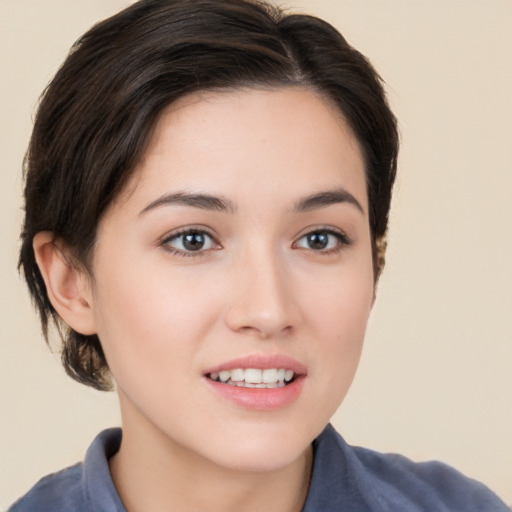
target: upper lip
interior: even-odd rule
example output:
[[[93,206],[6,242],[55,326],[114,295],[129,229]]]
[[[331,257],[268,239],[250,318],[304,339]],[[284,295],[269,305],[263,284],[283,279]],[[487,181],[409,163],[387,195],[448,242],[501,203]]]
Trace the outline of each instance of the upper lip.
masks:
[[[297,375],[306,375],[307,371],[306,366],[294,359],[288,356],[280,354],[268,355],[254,354],[231,360],[207,369],[204,373],[206,375],[228,370],[253,368],[258,369],[273,369],[271,368],[291,370]]]

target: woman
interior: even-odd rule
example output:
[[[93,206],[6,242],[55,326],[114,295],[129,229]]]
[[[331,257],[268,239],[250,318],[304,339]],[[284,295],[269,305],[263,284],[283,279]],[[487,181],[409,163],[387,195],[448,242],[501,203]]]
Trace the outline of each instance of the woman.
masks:
[[[355,373],[378,279],[383,266],[388,214],[396,167],[398,132],[379,79],[370,64],[324,21],[305,16],[288,16],[273,7],[240,0],[141,1],[91,30],[80,39],[45,93],[39,109],[26,162],[26,215],[19,261],[41,316],[44,333],[52,320],[61,328],[64,366],[73,379],[101,390],[116,384],[124,427],[100,433],[82,463],[42,480],[10,510],[241,510],[507,510],[489,490],[441,464],[415,464],[403,458],[349,447],[327,422],[343,399]]]

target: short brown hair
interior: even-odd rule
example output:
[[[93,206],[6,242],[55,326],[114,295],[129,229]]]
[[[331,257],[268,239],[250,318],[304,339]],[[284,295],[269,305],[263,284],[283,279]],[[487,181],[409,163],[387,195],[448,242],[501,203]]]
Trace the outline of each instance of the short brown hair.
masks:
[[[289,14],[268,3],[245,0],[141,0],[114,16],[94,26],[74,44],[66,60],[42,95],[25,161],[25,216],[19,262],[40,315],[43,331],[47,340],[49,320],[53,320],[60,329],[63,344],[62,360],[68,374],[80,382],[104,390],[111,388],[112,379],[97,335],[83,335],[64,325],[48,299],[45,285],[36,262],[32,245],[34,235],[41,231],[50,231],[67,245],[80,265],[87,270],[101,216],[128,181],[151,136],[156,122],[163,109],[181,97],[200,90],[248,87],[279,87],[293,85],[311,87],[338,106],[359,142],[365,160],[375,280],[382,269],[392,187],[395,179],[398,144],[396,121],[387,103],[381,79],[366,58],[348,44],[336,29],[320,19],[308,15]]]

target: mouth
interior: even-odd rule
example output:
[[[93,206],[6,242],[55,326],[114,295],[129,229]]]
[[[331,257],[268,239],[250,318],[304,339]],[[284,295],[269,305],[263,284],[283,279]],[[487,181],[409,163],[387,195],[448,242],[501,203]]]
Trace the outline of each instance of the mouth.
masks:
[[[212,392],[223,400],[226,400],[236,406],[253,411],[274,411],[288,407],[299,398],[304,387],[308,372],[306,366],[293,358],[282,354],[254,354],[236,359],[208,369],[203,374],[205,381]]]
[[[224,370],[217,372],[213,372],[206,374],[207,378],[215,382],[238,387],[246,388],[269,389],[282,388],[294,382],[299,375],[292,370],[285,368],[267,368],[263,369],[255,368],[237,368],[230,370]]]

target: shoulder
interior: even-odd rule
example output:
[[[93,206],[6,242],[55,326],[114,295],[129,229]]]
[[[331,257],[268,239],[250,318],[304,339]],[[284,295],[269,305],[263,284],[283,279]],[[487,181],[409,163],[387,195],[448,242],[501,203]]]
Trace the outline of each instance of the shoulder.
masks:
[[[362,448],[352,448],[354,456],[361,468],[366,480],[366,485],[379,488],[381,496],[392,496],[396,500],[414,503],[419,510],[457,511],[462,510],[466,512],[504,512],[509,510],[494,493],[481,483],[465,476],[453,468],[443,463],[437,461],[423,462],[414,462],[407,458],[396,454],[385,454]]]
[[[432,511],[441,512],[509,512],[508,508],[495,494],[482,484],[463,475],[454,469],[440,462],[428,462],[418,463],[399,455],[381,453],[364,448],[349,446],[332,427],[328,426],[315,442],[315,459],[312,487],[316,476],[319,487],[324,487],[329,482],[329,498],[353,511],[428,512]]]
[[[122,434],[120,429],[109,429],[100,433],[95,439],[87,451],[84,462],[47,476],[40,480],[30,491],[11,506],[7,512],[54,512],[58,511],[75,512],[105,511],[112,512],[125,512],[110,475],[108,463],[109,458],[118,450]]]
[[[43,512],[61,510],[72,512],[84,510],[82,502],[82,487],[81,483],[82,479],[82,464],[76,465],[45,477],[35,484],[30,491],[11,506],[7,512]]]

